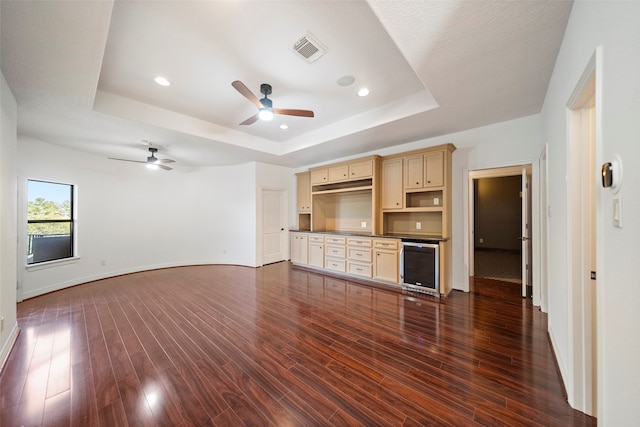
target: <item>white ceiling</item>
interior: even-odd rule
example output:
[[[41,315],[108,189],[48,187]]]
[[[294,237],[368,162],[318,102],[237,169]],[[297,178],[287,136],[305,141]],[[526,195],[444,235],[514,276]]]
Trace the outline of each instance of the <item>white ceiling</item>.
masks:
[[[571,8],[571,1],[402,1],[380,0],[358,1],[14,1],[0,1],[0,67],[18,102],[18,131],[20,135],[103,156],[145,160],[145,139],[161,147],[159,156],[176,159],[175,168],[260,161],[294,167],[312,164],[534,114],[540,111]],[[278,116],[271,122],[258,122],[247,127],[238,124],[254,114],[257,108],[230,85],[239,79],[260,99],[260,83],[271,83],[273,107],[314,110],[315,118]],[[308,33],[327,49],[326,54],[311,64],[292,49],[296,41]],[[171,81],[170,87],[161,87],[152,80],[160,74]],[[349,75],[356,79],[351,86],[339,86],[336,80]],[[361,98],[355,94],[362,85],[370,88],[370,96]],[[283,122],[290,126],[286,131],[278,128]]]

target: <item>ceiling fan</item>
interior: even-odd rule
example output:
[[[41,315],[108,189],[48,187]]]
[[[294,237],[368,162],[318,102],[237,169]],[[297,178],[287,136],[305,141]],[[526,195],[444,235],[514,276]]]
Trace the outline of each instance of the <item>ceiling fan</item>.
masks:
[[[314,117],[314,112],[310,110],[292,109],[273,108],[272,100],[267,97],[272,93],[272,89],[271,85],[264,83],[260,85],[260,92],[265,96],[261,99],[258,99],[241,81],[237,80],[232,82],[232,86],[241,94],[254,104],[259,110],[255,115],[240,123],[240,125],[249,125],[254,123],[259,119],[268,121],[272,119],[274,114],[295,116],[304,117]]]
[[[127,159],[113,158],[110,157],[109,159],[123,161],[133,162],[146,164],[148,168],[153,169],[160,168],[166,170],[172,170],[173,168],[167,166],[164,164],[170,163],[174,163],[175,161],[171,159],[159,159],[154,156],[158,152],[158,148],[154,147],[148,147],[149,153],[150,151],[150,156],[148,156],[146,161],[131,160]]]

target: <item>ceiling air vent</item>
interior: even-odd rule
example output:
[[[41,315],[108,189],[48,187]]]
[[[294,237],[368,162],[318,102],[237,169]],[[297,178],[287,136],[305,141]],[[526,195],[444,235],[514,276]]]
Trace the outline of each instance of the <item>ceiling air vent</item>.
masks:
[[[293,49],[304,58],[307,62],[312,63],[318,59],[326,53],[326,49],[316,40],[308,33],[302,37],[293,45]]]

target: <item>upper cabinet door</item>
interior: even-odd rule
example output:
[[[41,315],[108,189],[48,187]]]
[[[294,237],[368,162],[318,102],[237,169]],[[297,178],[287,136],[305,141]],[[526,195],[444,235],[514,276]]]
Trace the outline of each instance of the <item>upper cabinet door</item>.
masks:
[[[381,205],[382,209],[403,209],[403,158],[396,158],[398,159],[384,160],[382,163],[382,186]]]
[[[424,158],[425,174],[424,187],[439,187],[444,185],[444,151],[439,151],[433,153],[425,154]]]
[[[405,170],[405,178],[404,185],[406,189],[423,188],[424,168],[424,158],[421,154],[419,155],[412,156],[404,158],[405,162],[404,168]]]
[[[311,185],[326,184],[328,181],[328,169],[321,169],[317,170],[312,170],[310,173],[310,177]]]
[[[329,168],[329,182],[337,182],[344,181],[348,179],[348,165],[342,165],[344,166],[340,166]]]
[[[369,178],[373,176],[373,160],[368,160],[368,161],[350,164],[349,167],[349,179],[356,179]]]

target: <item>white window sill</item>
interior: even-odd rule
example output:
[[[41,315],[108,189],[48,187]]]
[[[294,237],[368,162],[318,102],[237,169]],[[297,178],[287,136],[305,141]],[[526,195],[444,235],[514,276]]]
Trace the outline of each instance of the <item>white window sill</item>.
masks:
[[[79,257],[71,257],[62,259],[43,262],[38,263],[34,264],[29,264],[25,266],[26,271],[36,271],[49,268],[78,263],[81,258]]]

